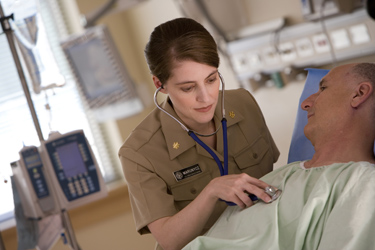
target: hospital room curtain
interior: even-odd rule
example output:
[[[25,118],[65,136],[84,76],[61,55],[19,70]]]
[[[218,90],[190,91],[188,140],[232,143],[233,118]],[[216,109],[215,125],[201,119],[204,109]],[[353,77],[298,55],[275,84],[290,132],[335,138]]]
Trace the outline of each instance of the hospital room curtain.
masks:
[[[109,139],[104,136],[105,130],[101,124],[97,123],[94,117],[80,96],[75,84],[70,67],[60,47],[60,41],[69,35],[68,29],[60,10],[57,0],[40,0],[40,10],[50,45],[62,75],[66,76],[67,82],[65,86],[37,94],[33,93],[31,85],[29,87],[42,130],[44,139],[47,139],[50,129],[64,133],[78,129],[83,129],[93,149],[103,173],[106,183],[113,181],[122,177],[121,170],[117,161],[114,157],[118,152],[108,144]],[[0,28],[0,143],[0,195],[2,199],[0,210],[0,222],[4,220],[4,216],[12,216],[13,210],[12,194],[9,176],[11,175],[10,163],[19,159],[18,153],[24,145],[40,145],[21,84],[8,44],[6,37]],[[50,106],[51,113],[46,108],[47,102]]]

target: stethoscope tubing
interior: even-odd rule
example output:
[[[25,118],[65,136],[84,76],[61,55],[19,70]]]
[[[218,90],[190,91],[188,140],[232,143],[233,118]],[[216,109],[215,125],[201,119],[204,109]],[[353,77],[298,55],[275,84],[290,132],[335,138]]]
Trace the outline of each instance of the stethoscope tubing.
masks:
[[[193,139],[195,141],[205,149],[214,159],[220,171],[220,175],[222,176],[228,174],[228,148],[226,144],[224,143],[227,143],[227,137],[226,130],[227,132],[226,125],[226,120],[224,117],[222,120],[223,135],[224,153],[224,167],[222,164],[220,160],[216,154],[211,149],[211,148],[198,138],[198,137],[193,131],[189,131],[188,133]]]

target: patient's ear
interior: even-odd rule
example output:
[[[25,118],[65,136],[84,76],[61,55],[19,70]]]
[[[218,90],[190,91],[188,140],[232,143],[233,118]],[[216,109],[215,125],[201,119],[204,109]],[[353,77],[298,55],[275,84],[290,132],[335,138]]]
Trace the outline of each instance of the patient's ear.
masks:
[[[351,104],[353,108],[357,108],[363,103],[372,95],[373,91],[373,87],[371,83],[369,82],[361,82],[361,83],[357,85],[354,91],[356,91],[355,92],[352,99]]]
[[[155,87],[157,88],[157,89],[161,87],[160,93],[161,92],[165,94],[167,94],[165,89],[164,89],[162,84],[160,80],[155,76],[152,77]]]

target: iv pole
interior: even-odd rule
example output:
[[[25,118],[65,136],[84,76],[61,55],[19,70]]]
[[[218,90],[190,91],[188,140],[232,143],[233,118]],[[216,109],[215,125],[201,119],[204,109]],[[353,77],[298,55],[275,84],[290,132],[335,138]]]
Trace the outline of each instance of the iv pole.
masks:
[[[16,66],[17,70],[23,89],[33,121],[40,142],[43,142],[44,140],[38,118],[36,112],[30,93],[22,67],[15,44],[13,33],[8,19],[13,19],[13,13],[9,16],[4,16],[4,13],[1,2],[0,0],[0,18],[1,26],[3,31],[6,35],[13,58]],[[63,225],[67,235],[69,245],[71,246],[73,250],[81,250],[75,237],[74,231],[70,220],[68,212],[64,209],[61,213],[61,217]],[[0,239],[0,243],[2,243],[1,238]]]
[[[20,78],[24,93],[31,113],[35,128],[39,138],[40,142],[44,141],[42,133],[40,126],[34,106],[31,97],[30,92],[28,88],[26,80],[16,48],[12,31],[10,26],[9,19],[13,19],[13,13],[9,16],[4,16],[4,14],[1,2],[0,3],[0,19],[3,32],[6,34],[9,45],[14,61],[16,65],[17,71]]]
[[[6,250],[2,239],[1,230],[0,233],[0,250]]]

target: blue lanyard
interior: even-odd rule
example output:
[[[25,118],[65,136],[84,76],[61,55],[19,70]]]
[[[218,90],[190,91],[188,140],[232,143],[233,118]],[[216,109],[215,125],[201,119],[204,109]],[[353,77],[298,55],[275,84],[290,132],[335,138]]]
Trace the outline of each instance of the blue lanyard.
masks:
[[[221,122],[222,123],[223,135],[223,140],[224,160],[224,167],[222,164],[220,160],[216,154],[211,149],[211,148],[198,138],[196,134],[193,131],[189,130],[188,134],[212,156],[217,164],[218,167],[220,171],[221,176],[228,175],[228,151],[227,130],[227,122],[226,118],[223,118]],[[252,201],[255,201],[259,199],[254,195],[250,194],[249,196]],[[226,202],[228,206],[235,206],[236,204],[232,202],[224,201]]]

